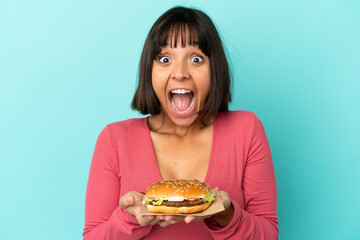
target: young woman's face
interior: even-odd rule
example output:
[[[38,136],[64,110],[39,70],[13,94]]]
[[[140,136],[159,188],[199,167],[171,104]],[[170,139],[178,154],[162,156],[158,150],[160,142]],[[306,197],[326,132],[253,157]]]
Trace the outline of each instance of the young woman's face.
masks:
[[[178,43],[176,48],[168,46],[163,47],[160,53],[153,63],[152,74],[152,85],[157,97],[166,116],[170,118],[172,122],[179,126],[190,126],[196,119],[198,115],[197,112],[202,108],[210,90],[210,66],[209,59],[201,50],[197,45],[193,46],[189,45],[183,47]]]

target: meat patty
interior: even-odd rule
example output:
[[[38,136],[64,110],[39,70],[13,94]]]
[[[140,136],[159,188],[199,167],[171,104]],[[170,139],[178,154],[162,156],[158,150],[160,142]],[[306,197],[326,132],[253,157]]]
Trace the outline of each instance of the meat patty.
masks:
[[[178,207],[189,206],[193,206],[202,204],[206,202],[205,200],[198,200],[194,201],[163,201],[161,205],[161,206]],[[152,202],[148,203],[152,205]]]

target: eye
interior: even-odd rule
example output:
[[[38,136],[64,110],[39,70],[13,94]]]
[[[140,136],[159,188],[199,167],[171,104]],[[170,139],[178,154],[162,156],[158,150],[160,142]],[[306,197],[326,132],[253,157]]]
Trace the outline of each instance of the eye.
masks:
[[[170,62],[170,58],[166,56],[159,56],[158,59],[158,61],[162,63],[166,63]]]
[[[195,56],[191,58],[191,61],[196,63],[200,63],[204,61],[203,57],[199,56]]]

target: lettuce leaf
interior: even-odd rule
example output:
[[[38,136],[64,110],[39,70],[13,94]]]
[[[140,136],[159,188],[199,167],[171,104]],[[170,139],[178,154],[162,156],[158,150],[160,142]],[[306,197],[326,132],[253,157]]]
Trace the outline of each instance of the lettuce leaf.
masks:
[[[154,202],[153,201],[153,205],[158,206],[162,204],[163,200],[163,199],[160,198],[158,201]]]
[[[211,202],[215,200],[215,197],[212,195],[207,195],[202,198],[208,202]]]

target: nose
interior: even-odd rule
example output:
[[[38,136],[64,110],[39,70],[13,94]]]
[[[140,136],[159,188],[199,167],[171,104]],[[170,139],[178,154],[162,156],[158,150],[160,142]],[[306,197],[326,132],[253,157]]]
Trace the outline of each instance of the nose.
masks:
[[[181,80],[188,79],[190,76],[190,74],[188,70],[188,66],[187,66],[186,62],[181,61],[179,62],[178,62],[173,65],[172,78],[176,80]]]

